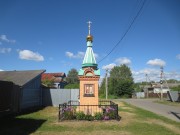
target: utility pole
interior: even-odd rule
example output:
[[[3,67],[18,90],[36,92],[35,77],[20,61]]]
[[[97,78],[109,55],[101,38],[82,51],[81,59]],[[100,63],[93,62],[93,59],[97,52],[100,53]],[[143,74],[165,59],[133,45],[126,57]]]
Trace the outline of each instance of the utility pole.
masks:
[[[150,97],[149,96],[148,85],[147,84],[148,80],[147,79],[148,79],[148,75],[146,74],[146,90],[145,88],[146,92],[146,98]]]
[[[160,100],[163,100],[163,79],[162,81],[163,75],[163,67],[159,68],[161,69],[160,79],[161,89],[161,93]]]
[[[106,101],[108,98],[108,69],[106,69]]]

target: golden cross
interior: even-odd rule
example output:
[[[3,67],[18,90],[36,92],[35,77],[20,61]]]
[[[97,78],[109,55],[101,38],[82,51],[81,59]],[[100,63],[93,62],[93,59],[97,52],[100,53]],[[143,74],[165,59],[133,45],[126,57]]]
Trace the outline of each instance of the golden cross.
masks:
[[[93,22],[89,21],[87,22],[88,24],[89,35],[90,35],[90,31],[91,23]]]

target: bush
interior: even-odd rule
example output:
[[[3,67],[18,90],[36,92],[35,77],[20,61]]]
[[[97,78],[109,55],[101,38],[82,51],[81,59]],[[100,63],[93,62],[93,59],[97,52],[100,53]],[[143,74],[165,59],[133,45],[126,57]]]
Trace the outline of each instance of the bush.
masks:
[[[108,107],[105,109],[104,120],[115,119],[116,117],[116,110],[115,109],[111,107]]]
[[[76,112],[76,119],[79,120],[84,120],[85,119],[85,115],[83,111],[79,111],[81,112]]]
[[[90,121],[94,120],[94,117],[92,115],[88,114],[86,115],[85,116],[85,120],[89,120]]]
[[[74,119],[75,117],[74,112],[75,112],[74,108],[70,107],[68,107],[64,109],[64,118],[68,120]]]
[[[81,112],[76,112],[76,119],[79,120],[87,120],[91,121],[95,119],[94,118],[93,116],[89,114],[85,115],[83,111],[79,111]]]
[[[103,116],[103,114],[99,112],[97,112],[96,114],[95,112],[94,119],[97,120],[102,120]]]

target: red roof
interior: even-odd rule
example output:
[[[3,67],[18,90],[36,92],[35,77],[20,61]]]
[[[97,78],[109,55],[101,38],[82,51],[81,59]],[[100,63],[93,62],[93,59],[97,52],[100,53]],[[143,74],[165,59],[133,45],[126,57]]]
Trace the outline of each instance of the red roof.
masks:
[[[63,77],[66,77],[65,73],[43,73],[41,76],[41,81],[45,80],[46,79],[50,80],[54,80],[54,82],[61,82]]]

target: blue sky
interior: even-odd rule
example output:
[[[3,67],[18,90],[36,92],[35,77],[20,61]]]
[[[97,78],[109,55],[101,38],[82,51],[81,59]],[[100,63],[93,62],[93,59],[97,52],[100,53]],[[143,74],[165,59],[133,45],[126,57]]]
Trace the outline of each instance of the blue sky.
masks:
[[[145,81],[145,76],[146,72],[150,76],[151,80],[157,80],[160,73],[160,66],[164,66],[164,71],[167,79],[176,79],[180,80],[180,1],[176,0],[147,0],[140,15],[134,23],[132,27],[120,44],[117,47],[108,57],[99,63],[102,58],[108,54],[111,49],[115,46],[127,29],[142,4],[142,0],[86,0],[13,0],[1,0],[0,7],[0,70],[29,70],[46,69],[46,72],[63,72],[67,73],[72,68],[80,69],[84,54],[86,50],[86,37],[88,33],[88,28],[87,21],[92,21],[91,32],[94,37],[93,48],[99,68],[100,68],[102,77],[105,75],[105,69],[107,68],[111,69],[114,65],[126,64],[131,68],[135,81]]]

